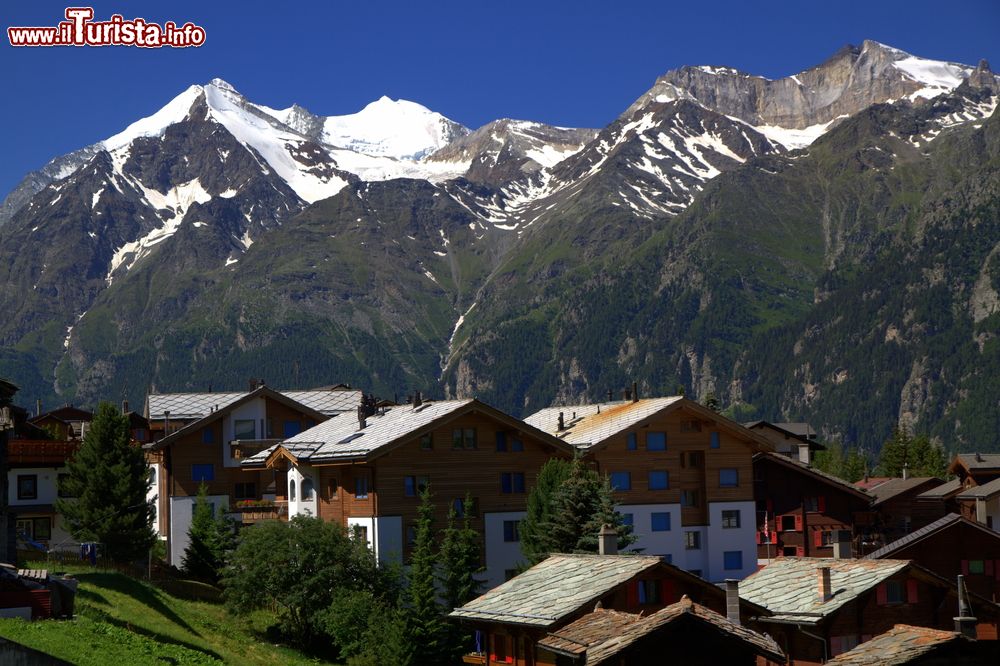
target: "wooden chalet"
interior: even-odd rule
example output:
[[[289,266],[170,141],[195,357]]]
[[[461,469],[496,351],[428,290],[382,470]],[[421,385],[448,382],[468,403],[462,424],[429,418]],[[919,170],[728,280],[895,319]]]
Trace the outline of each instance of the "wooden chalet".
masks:
[[[689,666],[715,666],[719,664],[755,666],[759,658],[778,663],[784,662],[784,655],[773,639],[753,631],[693,601],[685,595],[679,601],[651,614],[626,613],[608,609],[597,609],[564,627],[548,634],[537,643],[539,664],[560,664],[590,666],[628,664],[632,666],[659,666],[669,654],[669,661]]]
[[[743,622],[754,616],[768,613],[762,607],[739,599],[735,580],[728,592],[655,556],[591,554],[587,555],[553,554],[535,566],[452,612],[450,617],[472,626],[477,632],[478,649],[465,657],[465,662],[494,666],[501,663],[519,666],[550,665],[572,663],[551,642],[543,651],[538,643],[600,608],[625,613],[649,615],[675,604],[684,596],[717,613],[726,614],[728,597],[732,617]],[[591,663],[589,654],[585,663]]]
[[[976,641],[956,631],[939,630],[903,624],[898,624],[888,631],[827,662],[827,666],[978,666],[1000,663],[1000,643]]]
[[[765,563],[781,557],[832,557],[836,548],[842,548],[841,557],[851,557],[862,552],[874,528],[875,518],[870,509],[872,497],[853,485],[786,456],[774,453],[759,453],[753,457],[754,486],[756,491],[757,557],[759,562]]]
[[[466,496],[472,497],[472,525],[482,535],[486,583],[493,587],[510,577],[522,562],[518,524],[525,517],[527,494],[543,464],[553,457],[571,458],[574,449],[561,440],[477,400],[423,401],[418,395],[412,404],[380,407],[370,400],[350,414],[341,414],[241,462],[248,475],[271,474],[287,480],[288,515],[313,515],[362,532],[381,561],[407,560],[414,537],[421,491],[429,486],[435,503],[438,525],[444,526],[450,507],[461,514]]]
[[[943,517],[946,513],[943,503],[926,501],[918,499],[923,493],[939,487],[946,482],[936,477],[907,477],[901,478],[890,478],[881,483],[868,487],[868,492],[872,497],[872,509],[877,515],[877,524],[879,531],[879,542],[888,543],[919,529]]]
[[[775,560],[741,583],[739,592],[743,598],[767,608],[770,615],[758,617],[749,624],[752,629],[770,634],[787,656],[789,665],[817,665],[850,650],[901,623],[945,630],[953,629],[960,607],[956,584],[909,560],[885,559],[782,558]],[[976,628],[980,639],[994,638],[1000,607],[977,595],[971,594],[971,601],[978,624]]]
[[[948,580],[955,580],[959,574],[963,575],[969,590],[996,603],[1000,603],[1000,533],[977,522],[953,513],[924,526],[868,555],[868,559],[882,559],[887,558],[911,560]]]
[[[827,448],[816,439],[816,432],[809,423],[799,422],[771,423],[767,421],[759,420],[742,424],[747,428],[754,431],[772,443],[776,452],[799,461],[805,464],[811,464],[815,453]]]
[[[984,524],[994,529],[1000,529],[1000,454],[969,453],[956,455],[949,468],[949,473],[954,474],[961,485],[961,490],[953,496],[959,511],[963,516]]]
[[[658,555],[679,566],[712,581],[744,577],[756,569],[756,530],[752,457],[755,453],[773,450],[772,444],[761,436],[683,396],[638,399],[633,392],[629,400],[610,403],[546,408],[526,418],[526,422],[573,446],[604,475],[608,475],[620,510],[638,538],[635,547],[645,553]]]

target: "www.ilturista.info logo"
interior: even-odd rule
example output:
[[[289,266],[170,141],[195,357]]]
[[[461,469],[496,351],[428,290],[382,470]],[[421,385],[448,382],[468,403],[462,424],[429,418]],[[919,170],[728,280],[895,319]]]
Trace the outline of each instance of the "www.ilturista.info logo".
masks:
[[[168,21],[161,25],[149,22],[142,18],[126,20],[119,14],[112,15],[108,21],[93,21],[94,11],[92,7],[68,7],[65,11],[66,21],[60,21],[56,27],[8,27],[7,32],[11,46],[19,47],[68,46],[134,46],[146,48],[173,47],[178,48],[202,46],[206,38],[205,29],[190,22],[178,27],[174,21]]]

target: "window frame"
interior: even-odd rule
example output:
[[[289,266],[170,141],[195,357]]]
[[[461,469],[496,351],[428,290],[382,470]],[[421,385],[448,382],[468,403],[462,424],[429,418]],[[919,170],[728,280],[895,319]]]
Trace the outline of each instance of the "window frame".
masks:
[[[672,528],[671,512],[661,512],[657,511],[650,514],[650,526],[651,532],[669,532]]]
[[[739,529],[741,526],[741,511],[738,509],[729,509],[727,510],[722,510],[721,515],[721,525],[722,529]],[[735,524],[731,524],[734,518],[735,516]]]
[[[631,451],[635,451],[638,449],[637,438],[637,432],[628,432],[626,435],[626,450]]]
[[[723,569],[727,571],[742,570],[743,568],[743,552],[739,550],[735,551],[723,551]],[[738,560],[738,564],[735,566],[731,566],[731,556],[735,556]]]
[[[354,498],[360,500],[365,500],[369,499],[371,490],[370,485],[370,478],[367,474],[355,476],[355,487]]]
[[[737,488],[740,486],[739,477],[739,468],[719,468],[719,488]],[[727,473],[731,473],[733,477],[731,481],[727,481],[725,477]]]
[[[670,490],[669,474],[669,470],[648,470],[647,486],[649,490]],[[654,486],[654,478],[657,479]]]
[[[233,494],[234,500],[238,500],[257,499],[256,488],[256,482],[250,481],[238,482],[234,484]],[[248,488],[250,490],[249,495],[247,492]]]
[[[661,452],[666,451],[668,446],[667,439],[667,433],[664,431],[651,431],[646,433],[645,439],[646,451]],[[657,441],[655,445],[651,442],[651,439],[660,440],[662,437],[662,441]]]
[[[687,530],[684,534],[684,542],[685,550],[701,550],[701,538],[700,540],[701,532],[694,530]]]
[[[214,463],[193,463],[191,467],[191,477],[193,482],[215,482],[214,467]],[[196,471],[200,468],[202,473],[200,474]],[[208,472],[207,478],[204,472]]]
[[[38,474],[18,474],[16,479],[17,495],[17,500],[34,500],[38,499]],[[30,482],[31,486],[30,491],[25,490],[22,484]]]
[[[506,543],[516,543],[520,542],[520,520],[503,520],[503,541]]]
[[[632,488],[631,483],[631,475],[630,471],[612,471],[609,475],[609,483],[611,486],[613,492],[624,492],[631,491]],[[622,486],[616,483],[616,476],[620,480],[624,477],[625,484]]]
[[[233,419],[233,439],[237,441],[252,441],[257,439],[257,423],[255,419]],[[252,428],[252,435],[249,437],[243,437],[242,434],[246,434],[248,431],[244,429],[241,433],[240,424],[244,424],[244,428],[247,423],[251,424]]]

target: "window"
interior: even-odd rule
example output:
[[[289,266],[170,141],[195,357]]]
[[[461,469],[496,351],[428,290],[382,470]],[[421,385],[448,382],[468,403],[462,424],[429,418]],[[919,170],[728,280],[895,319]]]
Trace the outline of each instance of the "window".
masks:
[[[22,500],[37,499],[37,475],[34,474],[30,475],[17,475],[17,499]]]
[[[412,546],[416,543],[416,537],[417,527],[414,525],[408,525],[406,528],[406,533],[405,537],[407,545]]]
[[[662,451],[666,450],[666,433],[662,432],[648,432],[646,435],[646,447],[648,451]]]
[[[669,476],[668,471],[660,470],[654,470],[648,472],[648,490],[664,490],[669,488]]]
[[[144,428],[138,428],[133,431],[133,436],[136,441],[143,442],[148,442],[148,430]]]
[[[16,523],[16,529],[19,537],[30,539],[36,541],[46,541],[51,539],[51,518],[47,517],[36,518],[18,519]]]
[[[355,478],[355,499],[367,499],[369,492],[369,480],[368,476],[360,476]]]
[[[210,427],[206,427],[202,429],[202,444],[210,444],[214,443],[214,430]]]
[[[700,451],[686,451],[681,453],[681,461],[682,467],[699,469],[704,467],[704,452]]]
[[[736,528],[740,527],[740,510],[722,510],[722,528],[727,529]]]
[[[627,450],[637,450],[637,437],[636,433],[631,432],[627,434],[627,441],[626,446]]]
[[[327,483],[327,495],[328,499],[338,499],[338,483],[336,477],[329,477]]]
[[[453,449],[473,449],[477,448],[476,441],[476,428],[467,428],[463,429],[453,429]]]
[[[638,600],[640,604],[657,604],[661,602],[659,581],[655,580],[641,580],[637,582],[638,590]]]
[[[834,545],[834,530],[823,530],[821,538],[821,546],[830,546]]]
[[[69,498],[74,495],[65,488],[70,476],[68,473],[60,473],[57,477],[57,493],[59,498]],[[155,478],[154,476],[154,488],[156,487]]]
[[[886,603],[904,603],[906,600],[906,589],[903,581],[894,580],[890,580],[885,582],[886,599]]]
[[[214,464],[192,464],[192,481],[199,482],[206,481],[204,482],[214,481]]]
[[[700,533],[696,531],[685,531],[685,548],[693,550],[699,549],[701,548],[700,541]]]
[[[720,434],[717,432],[712,432],[710,442],[710,448],[715,449],[720,448]]]
[[[781,531],[796,531],[798,522],[795,515],[784,515],[780,517],[781,521]]]
[[[808,512],[816,512],[819,510],[818,505],[818,498],[814,497],[806,497],[803,504],[804,510]]]
[[[368,530],[367,526],[359,525],[356,524],[351,527],[354,537],[366,542],[368,541]]]
[[[681,490],[681,503],[682,507],[692,508],[696,508],[701,506],[700,492],[697,490]]]
[[[681,432],[701,432],[701,422],[698,420],[685,420],[681,422]]]
[[[502,493],[507,494],[518,493],[516,494],[525,493],[525,477],[523,472],[505,472],[501,474],[501,489]]]
[[[511,637],[497,634],[492,634],[493,648],[493,653],[490,662],[503,662],[510,663],[513,661],[512,656],[512,641]]]
[[[468,508],[470,517],[478,516],[478,498],[471,498],[467,504],[465,498],[457,498],[452,501],[452,506],[457,517],[461,519],[465,517],[466,508]]]
[[[296,482],[294,479],[290,479],[288,484],[289,490],[289,501],[297,501],[296,486]]]
[[[985,564],[984,560],[969,560],[968,564],[969,574],[977,574],[981,575],[985,573]]]
[[[634,526],[634,514],[630,513],[623,513],[622,516],[622,524],[627,526],[631,528]]]
[[[520,542],[519,533],[519,527],[520,521],[514,520],[504,520],[503,524],[504,542]]]
[[[286,438],[293,437],[301,432],[301,423],[297,420],[285,420],[283,423],[283,436]]]
[[[234,421],[234,439],[239,440],[252,440],[256,439],[256,427],[254,419],[238,419]]]
[[[427,433],[422,435],[420,439],[420,449],[423,450],[428,451],[433,449],[433,438],[432,433]]]
[[[631,485],[630,472],[625,471],[623,472],[612,472],[610,475],[610,483],[614,491],[626,491],[631,490]]]
[[[719,470],[719,486],[725,488],[739,487],[739,473],[737,469],[733,468],[724,468]]]
[[[510,450],[513,452],[524,452],[524,447],[523,440],[517,437],[512,437],[510,443]]]
[[[507,436],[506,432],[500,431],[496,431],[496,452],[505,452],[508,450],[507,441]]]
[[[742,570],[743,566],[743,562],[742,551],[726,551],[723,553],[724,557],[724,570]]]
[[[416,497],[423,493],[425,489],[429,486],[429,477],[425,476],[408,476],[404,478],[404,485],[405,495],[409,497]]]
[[[303,478],[301,486],[301,491],[302,501],[312,501],[314,498],[314,484],[311,478]]]
[[[234,498],[238,500],[245,499],[256,499],[256,484],[253,482],[242,482],[240,483],[236,483],[234,487]]]
[[[671,518],[669,512],[653,512],[651,515],[651,531],[655,532],[662,531],[670,531],[671,527]]]

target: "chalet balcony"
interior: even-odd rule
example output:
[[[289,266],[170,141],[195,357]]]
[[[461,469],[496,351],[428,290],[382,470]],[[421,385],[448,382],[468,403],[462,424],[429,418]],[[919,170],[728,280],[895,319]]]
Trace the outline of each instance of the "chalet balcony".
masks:
[[[53,465],[60,466],[75,455],[80,446],[79,441],[26,440],[10,440],[8,444],[8,465]]]
[[[239,440],[233,440],[229,441],[232,458],[238,460],[248,458],[262,451],[283,441],[282,439],[271,439]]]
[[[244,525],[250,525],[270,520],[288,521],[288,503],[284,500],[239,500],[228,510],[228,517]]]
[[[462,660],[463,664],[473,664],[486,666],[487,661],[485,653],[470,653],[463,655]]]

